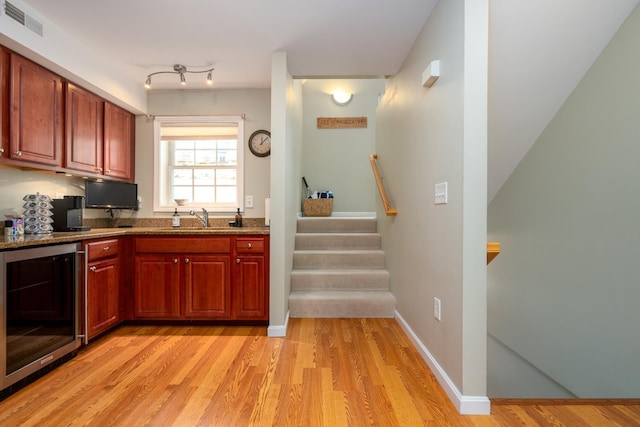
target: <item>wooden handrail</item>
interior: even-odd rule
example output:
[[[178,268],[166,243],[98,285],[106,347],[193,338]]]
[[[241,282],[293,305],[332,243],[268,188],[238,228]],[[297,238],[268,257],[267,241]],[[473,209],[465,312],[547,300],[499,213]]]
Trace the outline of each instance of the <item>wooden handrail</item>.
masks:
[[[391,206],[384,187],[381,176],[378,169],[376,160],[377,158],[377,154],[370,154],[369,157],[373,172],[383,205],[387,216],[394,216],[397,214],[397,210],[392,208]]]
[[[488,264],[499,254],[501,250],[501,246],[499,242],[488,242],[487,245],[487,264]]]

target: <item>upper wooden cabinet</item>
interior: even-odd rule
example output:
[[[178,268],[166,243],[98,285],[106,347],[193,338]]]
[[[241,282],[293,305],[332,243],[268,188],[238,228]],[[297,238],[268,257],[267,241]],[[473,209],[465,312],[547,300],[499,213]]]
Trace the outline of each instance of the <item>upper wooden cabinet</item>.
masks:
[[[123,109],[122,109],[105,101],[104,108],[104,174],[110,177],[133,181],[135,176],[134,170],[135,158],[134,132],[135,128],[134,115]]]
[[[72,84],[68,83],[66,93],[66,146],[65,167],[70,169],[101,174],[103,170],[103,117],[104,101],[99,97],[87,91]]]
[[[53,166],[62,166],[63,147],[63,130],[64,108],[63,83],[60,77],[48,70],[12,52],[10,58],[11,65],[10,94],[10,143],[10,159]]]
[[[0,162],[48,170],[78,172],[90,177],[134,181],[135,175],[135,116],[127,111],[112,104],[100,97],[70,82],[66,82],[61,77],[0,45]]]
[[[134,116],[130,113],[81,88],[69,83],[67,87],[66,108],[66,119],[67,131],[65,168],[106,176],[112,178],[133,181],[134,177]]]

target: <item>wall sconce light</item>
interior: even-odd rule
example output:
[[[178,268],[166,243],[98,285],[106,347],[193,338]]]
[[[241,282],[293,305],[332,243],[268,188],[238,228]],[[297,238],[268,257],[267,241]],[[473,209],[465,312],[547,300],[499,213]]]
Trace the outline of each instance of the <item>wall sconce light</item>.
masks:
[[[433,60],[427,68],[422,75],[422,86],[428,88],[432,86],[436,82],[440,75],[440,60]]]
[[[353,94],[342,91],[334,91],[331,96],[334,103],[340,106],[344,106],[350,103],[353,97]]]
[[[180,84],[184,87],[186,84],[186,79],[185,74],[190,73],[207,73],[207,79],[206,81],[208,85],[213,85],[213,81],[212,72],[215,68],[204,69],[206,70],[194,71],[188,70],[185,65],[178,64],[173,65],[173,71],[161,71],[152,73],[147,76],[146,80],[144,85],[146,89],[151,89],[151,80],[152,76],[160,74],[178,74],[180,77]]]

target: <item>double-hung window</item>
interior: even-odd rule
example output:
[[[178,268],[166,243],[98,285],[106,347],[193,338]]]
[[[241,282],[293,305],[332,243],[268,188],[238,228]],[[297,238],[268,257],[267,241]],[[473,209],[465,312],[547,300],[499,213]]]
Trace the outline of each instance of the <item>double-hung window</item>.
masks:
[[[239,116],[221,116],[219,117],[156,117],[154,126],[155,151],[154,211],[164,212],[173,211],[176,206],[175,199],[187,199],[190,206],[203,208],[216,212],[234,212],[239,206],[242,210],[243,190],[243,161],[244,155],[243,118]]]

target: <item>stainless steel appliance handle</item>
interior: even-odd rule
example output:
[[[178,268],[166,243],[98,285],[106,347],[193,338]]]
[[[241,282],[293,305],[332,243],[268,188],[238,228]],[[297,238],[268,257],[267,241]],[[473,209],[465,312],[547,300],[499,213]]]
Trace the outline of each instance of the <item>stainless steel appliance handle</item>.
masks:
[[[83,328],[84,334],[79,335],[83,340],[84,345],[88,345],[88,255],[88,244],[85,244],[84,251],[79,251],[78,253],[83,255],[83,279],[84,285],[83,300],[83,324],[84,322]]]

